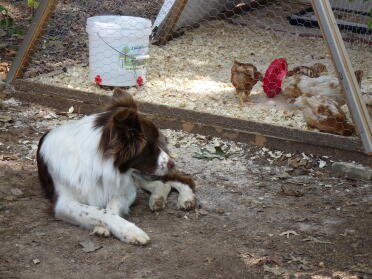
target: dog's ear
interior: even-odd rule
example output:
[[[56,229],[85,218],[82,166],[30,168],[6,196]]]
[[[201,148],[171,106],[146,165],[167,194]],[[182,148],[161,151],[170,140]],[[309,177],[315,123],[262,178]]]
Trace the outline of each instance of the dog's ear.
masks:
[[[121,130],[127,132],[137,132],[137,133],[141,132],[142,128],[141,127],[140,118],[136,110],[132,109],[123,109],[115,113],[115,114],[113,118],[114,126],[119,130]]]
[[[112,102],[111,108],[120,107],[124,107],[131,108],[137,110],[137,105],[134,100],[132,96],[127,92],[124,90],[119,88],[115,88],[113,93]]]
[[[115,87],[113,91],[113,98],[118,97],[119,97],[127,92],[125,90],[118,87]]]
[[[137,155],[142,152],[146,144],[145,136],[143,132],[142,121],[136,110],[126,108],[119,111],[114,114],[113,119],[113,127],[111,132],[114,136],[111,141],[110,148],[114,157],[114,162],[115,166],[119,167],[119,170],[123,172],[127,170],[130,165],[130,161]]]

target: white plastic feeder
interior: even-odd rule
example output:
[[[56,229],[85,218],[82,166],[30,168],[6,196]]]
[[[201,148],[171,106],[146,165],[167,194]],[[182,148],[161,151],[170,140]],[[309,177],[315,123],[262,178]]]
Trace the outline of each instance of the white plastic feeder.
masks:
[[[112,86],[133,86],[146,81],[146,65],[149,58],[148,52],[149,48],[149,37],[151,33],[151,21],[140,17],[118,16],[95,16],[87,19],[87,25],[86,29],[89,39],[89,79],[93,82],[101,85]]]

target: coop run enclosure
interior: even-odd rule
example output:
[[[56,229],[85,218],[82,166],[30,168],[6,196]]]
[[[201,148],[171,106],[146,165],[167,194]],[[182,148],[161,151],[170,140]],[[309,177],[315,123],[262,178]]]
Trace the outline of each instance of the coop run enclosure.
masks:
[[[24,29],[25,35],[6,31],[7,46],[1,50],[1,72],[7,73],[7,80],[24,93],[15,92],[15,96],[59,107],[66,110],[71,106],[85,113],[91,113],[100,109],[100,104],[110,102],[113,87],[105,85],[105,81],[124,70],[134,86],[126,88],[141,105],[141,110],[152,115],[159,125],[239,140],[261,145],[269,145],[280,148],[284,146],[313,153],[340,150],[350,158],[353,152],[371,153],[371,122],[368,111],[372,108],[372,33],[370,28],[372,1],[353,0],[301,1],[258,0],[254,1],[208,0],[123,1],[119,0],[95,1],[71,0],[60,1],[50,0],[40,1],[38,8],[22,9],[23,1],[0,1],[14,20],[14,28]],[[88,17],[103,15],[121,15],[148,18],[150,25],[129,19],[121,30],[106,25],[102,26],[110,35],[95,34],[99,47],[94,52],[94,59],[104,63],[98,68],[99,74],[89,74],[89,52],[93,39],[88,37],[86,27]],[[142,43],[149,29],[150,44]],[[120,39],[125,38],[126,44],[121,46]],[[270,65],[276,59],[276,65]]]

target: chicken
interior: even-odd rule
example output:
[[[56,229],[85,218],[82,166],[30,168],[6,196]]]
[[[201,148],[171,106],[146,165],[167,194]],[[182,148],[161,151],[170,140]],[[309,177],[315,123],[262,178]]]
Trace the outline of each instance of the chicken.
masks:
[[[319,77],[320,77],[321,73],[327,71],[327,69],[325,65],[321,63],[315,63],[314,65],[310,67],[306,66],[299,66],[290,71],[289,70],[285,77],[289,77],[298,74],[304,75],[312,78]]]
[[[358,70],[354,72],[359,86],[361,89],[361,84],[364,73],[362,70]]]
[[[297,107],[303,110],[304,119],[309,127],[316,128],[324,132],[346,136],[352,135],[355,130],[353,125],[348,123],[345,113],[341,110],[341,106],[346,103],[345,95],[342,86],[337,77],[323,76],[312,78],[307,75],[301,74],[299,70],[294,76],[286,76],[282,86],[282,94],[286,97]],[[355,72],[355,74],[360,87],[363,74],[363,71],[359,70]]]
[[[339,78],[328,76],[321,76],[316,78],[312,78],[306,75],[296,74],[285,78],[282,85],[282,92],[284,96],[290,99],[294,99],[301,96],[305,97],[314,96],[320,95],[329,97],[337,102],[340,107],[345,103],[345,95],[343,91],[343,88],[338,79]],[[363,75],[363,71],[359,70],[355,72],[359,86],[361,84],[361,80]]]
[[[293,99],[300,97],[307,97],[320,95],[323,96],[327,96],[337,101],[342,106],[345,102],[345,98],[342,92],[342,87],[339,83],[337,77],[323,76],[316,78],[311,78],[305,75],[301,75],[297,74],[297,75],[286,77],[283,82],[282,87],[282,93],[286,98]]]
[[[294,103],[303,109],[303,113],[304,119],[309,127],[316,128],[320,131],[345,136],[349,136],[353,134],[355,130],[354,126],[348,123],[346,116],[336,101],[329,97],[320,95],[302,98],[301,98]]]
[[[253,64],[247,63],[241,63],[234,59],[233,65],[231,69],[231,82],[234,86],[236,90],[236,94],[240,97],[240,104],[242,104],[250,94],[252,89],[257,82],[262,80],[262,75]]]

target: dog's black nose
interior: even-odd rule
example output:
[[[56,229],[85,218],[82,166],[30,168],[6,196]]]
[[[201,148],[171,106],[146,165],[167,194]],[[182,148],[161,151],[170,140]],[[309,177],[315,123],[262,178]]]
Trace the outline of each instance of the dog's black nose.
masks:
[[[174,168],[175,167],[175,163],[171,160],[169,160],[167,164],[167,167],[169,170]]]

